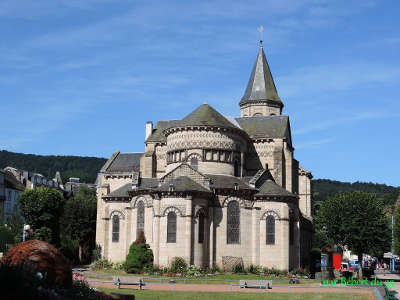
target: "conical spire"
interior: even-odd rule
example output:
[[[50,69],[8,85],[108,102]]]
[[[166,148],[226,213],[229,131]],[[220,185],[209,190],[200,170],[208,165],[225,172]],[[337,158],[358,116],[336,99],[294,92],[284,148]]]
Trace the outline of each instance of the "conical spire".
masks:
[[[253,68],[251,74],[246,90],[239,104],[240,106],[247,103],[256,102],[274,102],[282,107],[283,105],[278,95],[272,75],[264,52],[263,50],[262,41],[260,41],[260,46],[258,54]]]

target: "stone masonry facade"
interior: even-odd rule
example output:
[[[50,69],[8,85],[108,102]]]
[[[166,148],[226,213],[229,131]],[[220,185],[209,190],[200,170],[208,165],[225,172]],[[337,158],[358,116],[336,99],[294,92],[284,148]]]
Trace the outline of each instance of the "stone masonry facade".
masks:
[[[124,261],[131,245],[142,230],[154,254],[154,265],[169,266],[175,257],[183,257],[188,264],[206,267],[217,265],[229,270],[234,262],[242,262],[246,266],[251,264],[288,270],[307,265],[313,231],[312,216],[311,173],[302,167],[294,157],[289,118],[282,114],[283,104],[279,97],[261,44],[245,93],[240,102],[241,118],[226,117],[207,104],[202,105],[181,120],[159,121],[154,128],[151,122],[146,123],[145,153],[114,153],[99,172],[97,227],[96,239],[102,250],[103,257],[116,262]]]

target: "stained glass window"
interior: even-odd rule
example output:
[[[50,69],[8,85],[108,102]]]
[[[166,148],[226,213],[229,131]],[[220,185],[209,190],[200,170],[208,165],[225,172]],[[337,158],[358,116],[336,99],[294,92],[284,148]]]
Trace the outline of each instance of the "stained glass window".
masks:
[[[268,215],[266,219],[266,243],[267,245],[271,245],[275,244],[275,219],[272,215]]]
[[[112,242],[119,242],[120,224],[120,219],[118,215],[114,215],[112,219]]]
[[[175,212],[169,212],[167,216],[167,243],[176,243],[176,238],[177,220]]]
[[[144,203],[143,201],[139,201],[137,205],[137,229],[136,236],[138,237],[140,232],[142,231],[144,232],[145,213],[144,210]]]
[[[239,203],[236,201],[232,201],[228,204],[227,211],[227,243],[230,244],[239,244],[240,242],[240,212]]]

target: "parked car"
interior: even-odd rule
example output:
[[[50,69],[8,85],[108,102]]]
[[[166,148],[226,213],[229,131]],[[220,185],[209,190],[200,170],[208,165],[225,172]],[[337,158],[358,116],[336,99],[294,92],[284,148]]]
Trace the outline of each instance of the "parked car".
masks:
[[[349,266],[350,270],[358,271],[358,260],[349,260]]]

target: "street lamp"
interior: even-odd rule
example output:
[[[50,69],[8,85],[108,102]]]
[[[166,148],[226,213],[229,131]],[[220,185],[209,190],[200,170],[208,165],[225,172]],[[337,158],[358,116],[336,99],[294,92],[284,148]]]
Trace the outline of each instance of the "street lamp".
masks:
[[[30,225],[26,224],[24,224],[23,227],[23,237],[22,235],[23,242],[25,241],[26,237],[26,231],[29,231],[30,229]]]

